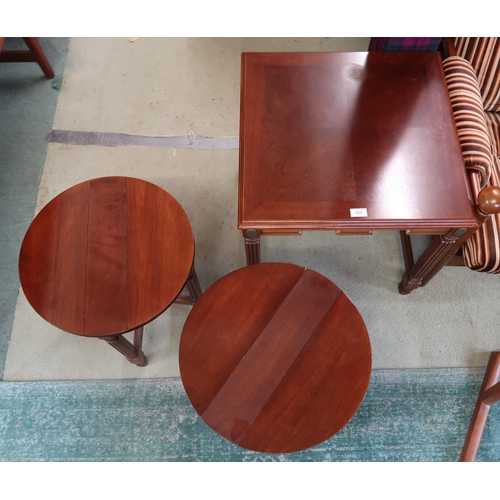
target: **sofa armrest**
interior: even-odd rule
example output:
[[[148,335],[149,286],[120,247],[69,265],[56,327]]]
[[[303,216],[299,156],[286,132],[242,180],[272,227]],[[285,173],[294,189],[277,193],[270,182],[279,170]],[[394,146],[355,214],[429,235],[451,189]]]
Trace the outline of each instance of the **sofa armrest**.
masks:
[[[482,190],[487,184],[490,178],[493,159],[492,154],[492,147],[486,122],[478,81],[471,64],[466,60],[457,56],[453,56],[446,59],[443,63],[444,72],[452,109],[457,129],[459,140],[463,155],[465,166],[469,173],[476,172],[479,177],[479,186]]]

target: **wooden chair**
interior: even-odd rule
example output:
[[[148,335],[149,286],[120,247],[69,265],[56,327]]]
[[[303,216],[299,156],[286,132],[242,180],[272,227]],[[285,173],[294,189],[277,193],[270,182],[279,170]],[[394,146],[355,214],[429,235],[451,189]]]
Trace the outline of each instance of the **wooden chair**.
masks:
[[[500,382],[498,382],[500,375],[500,351],[491,352],[483,382],[477,400],[471,421],[459,461],[464,462],[473,462],[475,459],[489,412],[490,406],[500,400]]]
[[[37,62],[47,79],[52,79],[55,75],[53,70],[37,38],[31,37],[22,37],[29,50],[2,50],[4,44],[5,38],[0,38],[0,62]]]

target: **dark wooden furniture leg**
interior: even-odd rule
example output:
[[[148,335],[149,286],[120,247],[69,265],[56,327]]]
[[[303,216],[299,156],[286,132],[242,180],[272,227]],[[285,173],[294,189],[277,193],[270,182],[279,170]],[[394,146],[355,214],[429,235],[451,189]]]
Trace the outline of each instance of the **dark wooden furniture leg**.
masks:
[[[132,345],[126,338],[124,338],[121,334],[117,335],[101,337],[100,338],[124,355],[128,361],[140,367],[143,367],[147,365],[147,359],[142,350],[143,330],[143,326],[134,331],[134,340]]]
[[[190,273],[186,284],[192,300],[193,305],[200,298],[203,292],[197,276],[194,267],[193,267]]]
[[[491,405],[500,401],[500,382],[498,382],[500,375],[500,351],[493,351],[490,356],[486,371],[469,427],[461,454],[459,458],[459,462],[474,462],[477,453],[489,411]]]
[[[29,50],[6,50],[0,53],[0,62],[37,62],[47,79],[51,79],[55,77],[55,74],[40,44],[36,38],[32,37],[22,37]],[[0,42],[0,52],[3,44],[3,38]]]
[[[400,231],[403,248],[403,254],[405,262],[406,271],[399,285],[399,292],[402,294],[408,294],[415,289],[419,287],[424,286],[443,268],[459,249],[462,245],[464,241],[470,237],[476,229],[470,229],[461,228],[450,230],[447,234],[434,238],[429,246],[420,257],[414,265],[411,247],[410,236],[403,231]]]
[[[243,233],[245,244],[246,257],[247,265],[251,265],[260,263],[260,238],[261,234],[259,230],[249,229],[251,230],[244,230]]]
[[[410,237],[406,231],[400,231],[401,242],[402,246],[404,262],[406,271],[411,270],[414,265],[414,261],[413,254]]]
[[[134,342],[132,344],[120,334],[112,336],[100,337],[125,356],[128,361],[141,367],[147,366],[147,359],[142,350],[143,332],[143,326],[134,331]],[[181,295],[174,301],[177,303],[192,305],[202,296],[202,290],[193,265],[186,283],[190,296]]]
[[[203,292],[194,268],[193,266],[186,282],[186,286],[189,292],[189,296],[185,295],[179,295],[174,302],[176,303],[190,305],[194,305],[201,296]]]

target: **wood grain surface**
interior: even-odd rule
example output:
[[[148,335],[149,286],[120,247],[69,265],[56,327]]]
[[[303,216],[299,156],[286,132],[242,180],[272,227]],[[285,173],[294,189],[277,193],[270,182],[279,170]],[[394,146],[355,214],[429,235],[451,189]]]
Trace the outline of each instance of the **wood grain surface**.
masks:
[[[239,191],[239,229],[290,229],[421,229],[438,234],[452,227],[477,227],[470,190],[443,75],[440,56],[437,52],[365,53],[246,53],[242,54]],[[352,218],[350,209],[365,208],[368,216]]]
[[[361,403],[368,386],[371,370],[371,348],[368,334],[362,318],[356,308],[342,290],[325,277],[309,269],[290,264],[266,263],[246,267],[229,274],[210,287],[195,305],[188,317],[181,336],[179,358],[181,377],[189,399],[200,416],[214,430],[233,443],[252,450],[271,453],[284,453],[301,450],[318,444],[335,434],[349,421]]]
[[[158,316],[173,302],[184,286],[194,261],[194,239],[189,220],[179,203],[168,193],[154,184],[138,179],[123,177],[105,177],[84,182],[63,192],[46,205],[35,218],[28,230],[20,250],[19,271],[22,288],[29,302],[42,317],[55,326],[71,333],[88,336],[100,336],[123,333],[136,329]]]

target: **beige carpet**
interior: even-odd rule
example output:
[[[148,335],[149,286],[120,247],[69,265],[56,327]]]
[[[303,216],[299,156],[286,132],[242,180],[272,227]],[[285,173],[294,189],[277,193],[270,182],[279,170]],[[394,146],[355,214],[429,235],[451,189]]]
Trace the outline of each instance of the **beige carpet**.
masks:
[[[368,48],[369,38],[317,39],[143,38],[131,43],[127,38],[76,38],[71,40],[53,130],[134,134],[144,136],[204,136],[218,139],[238,137],[239,106],[240,53],[244,51],[360,51]],[[499,277],[475,273],[464,268],[446,268],[424,288],[406,296],[399,295],[397,287],[404,269],[398,234],[394,232],[379,232],[371,236],[344,237],[325,232],[311,232],[299,237],[265,237],[262,243],[262,260],[289,262],[309,267],[325,275],[344,289],[364,317],[372,341],[373,367],[377,369],[485,366],[490,350],[500,349],[500,310],[491,305],[500,294]],[[238,153],[237,149],[156,148],[131,146],[109,147],[50,143],[38,197],[37,211],[64,189],[89,178],[115,174],[139,177],[155,183],[167,190],[182,204],[191,221],[196,241],[196,267],[203,290],[227,273],[245,265],[243,238],[237,228],[237,193]],[[179,338],[190,306],[175,305],[145,329],[144,348],[150,364],[144,368],[134,367],[102,341],[77,337],[60,331],[48,324],[34,312],[20,292],[5,367],[4,380],[55,380],[153,378],[179,376],[177,354]]]

